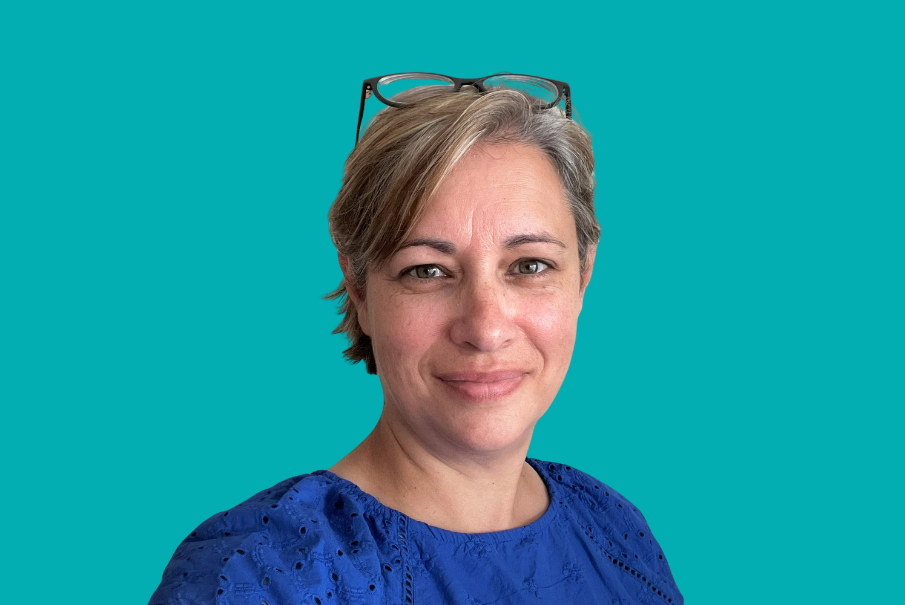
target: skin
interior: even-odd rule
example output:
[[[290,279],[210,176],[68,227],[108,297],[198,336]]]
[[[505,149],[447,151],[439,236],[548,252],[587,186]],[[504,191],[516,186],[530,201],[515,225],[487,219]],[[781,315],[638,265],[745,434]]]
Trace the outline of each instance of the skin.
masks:
[[[589,248],[585,273],[580,272],[575,224],[555,168],[540,150],[522,145],[478,145],[462,158],[430,201],[406,246],[380,267],[371,268],[364,292],[349,289],[364,332],[371,337],[385,398],[382,414],[373,432],[330,470],[378,498],[383,504],[436,527],[469,534],[523,527],[543,515],[550,503],[545,484],[525,460],[535,424],[549,408],[566,375],[575,342],[577,321],[592,272],[596,246]],[[346,276],[349,261],[340,255],[339,260]]]

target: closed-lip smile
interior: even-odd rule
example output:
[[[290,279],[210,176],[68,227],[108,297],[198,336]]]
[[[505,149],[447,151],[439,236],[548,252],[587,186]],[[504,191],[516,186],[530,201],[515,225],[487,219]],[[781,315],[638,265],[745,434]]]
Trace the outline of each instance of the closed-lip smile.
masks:
[[[461,397],[477,403],[498,400],[507,396],[517,389],[521,384],[528,372],[524,370],[496,370],[494,371],[467,371],[442,373],[436,376],[444,385]]]
[[[436,376],[444,381],[463,382],[490,383],[513,379],[522,376],[528,372],[521,370],[499,370],[497,371],[491,371],[481,372],[473,371],[444,373]]]

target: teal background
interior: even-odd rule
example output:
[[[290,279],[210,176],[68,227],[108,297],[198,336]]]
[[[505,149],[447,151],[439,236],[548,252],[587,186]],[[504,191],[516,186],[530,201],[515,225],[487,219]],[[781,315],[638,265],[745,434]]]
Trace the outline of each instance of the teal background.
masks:
[[[6,573],[4,603],[147,603],[177,545],[203,520],[290,476],[330,467],[365,437],[381,413],[378,379],[343,361],[334,305],[320,298],[341,279],[325,221],[353,140],[362,79],[416,69],[469,77],[505,70],[567,80],[597,156],[597,205],[603,233],[570,373],[555,403],[537,426],[529,456],[573,465],[616,488],[645,513],[688,603],[880,603],[901,599],[903,334],[903,13],[893,2],[796,2],[551,4],[299,3],[37,3],[1,9],[0,163],[0,370]]]

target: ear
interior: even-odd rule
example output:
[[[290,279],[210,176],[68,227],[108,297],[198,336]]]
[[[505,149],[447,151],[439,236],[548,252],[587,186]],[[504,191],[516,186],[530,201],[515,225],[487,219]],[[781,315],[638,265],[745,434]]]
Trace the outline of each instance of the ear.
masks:
[[[343,275],[345,288],[348,296],[356,308],[358,322],[361,327],[363,332],[370,337],[370,331],[369,320],[366,301],[363,292],[359,290],[355,287],[348,257],[338,253],[338,259]]]
[[[580,277],[580,290],[579,294],[582,301],[586,289],[590,281],[593,272],[595,257],[596,257],[597,243],[594,243],[588,246],[585,268]]]

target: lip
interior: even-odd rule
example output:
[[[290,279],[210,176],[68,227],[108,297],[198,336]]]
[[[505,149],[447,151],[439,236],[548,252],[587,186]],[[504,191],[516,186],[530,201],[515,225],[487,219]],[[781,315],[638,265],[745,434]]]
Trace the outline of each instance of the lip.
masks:
[[[494,401],[502,399],[514,392],[522,383],[529,372],[521,370],[499,370],[484,372],[456,372],[441,374],[436,376],[441,383],[461,397],[476,403]]]

